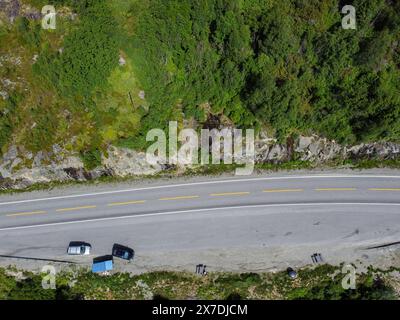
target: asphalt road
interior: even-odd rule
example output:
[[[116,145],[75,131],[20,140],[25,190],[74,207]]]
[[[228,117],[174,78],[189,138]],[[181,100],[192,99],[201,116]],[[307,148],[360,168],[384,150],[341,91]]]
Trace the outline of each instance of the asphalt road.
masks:
[[[30,261],[22,258],[46,259],[89,263],[92,256],[108,254],[114,242],[120,243],[134,247],[137,259],[134,264],[127,267],[142,270],[183,266],[189,267],[196,262],[206,262],[214,268],[256,270],[277,266],[285,259],[299,263],[314,250],[328,252],[332,259],[349,259],[368,255],[357,250],[400,241],[400,174],[380,175],[368,174],[356,175],[331,174],[327,175],[294,175],[217,180],[173,184],[163,183],[152,183],[145,186],[121,190],[117,189],[59,195],[50,197],[26,195],[0,197],[0,263],[17,263]],[[65,255],[67,243],[74,240],[89,241],[93,246],[93,255],[85,258],[72,258]]]

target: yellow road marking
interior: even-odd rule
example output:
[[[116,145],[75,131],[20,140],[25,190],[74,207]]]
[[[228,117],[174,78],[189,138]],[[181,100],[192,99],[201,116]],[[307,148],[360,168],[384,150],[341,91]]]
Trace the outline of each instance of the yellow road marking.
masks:
[[[268,189],[263,191],[265,193],[277,193],[294,192],[302,192],[305,190],[303,189]]]
[[[315,191],[355,191],[358,189],[354,188],[318,188],[320,189],[315,189]]]
[[[251,193],[249,192],[235,192],[231,193],[221,193],[211,194],[209,195],[213,197],[228,196],[234,196],[247,195]]]
[[[367,189],[370,191],[400,191],[400,188],[369,188],[371,189]]]
[[[38,214],[44,214],[48,212],[45,211],[37,211],[33,212],[24,212],[12,214],[9,214],[7,215],[8,217],[21,216],[33,215]]]
[[[127,205],[138,204],[142,204],[146,202],[145,200],[141,200],[139,201],[135,201],[121,202],[111,203],[107,205],[109,206],[120,206]]]
[[[56,212],[60,212],[75,211],[79,210],[92,209],[96,208],[96,206],[94,205],[92,206],[86,206],[70,208],[57,209]]]
[[[190,199],[199,198],[199,196],[182,196],[178,197],[164,198],[160,198],[159,201],[166,201],[177,200],[181,200]]]

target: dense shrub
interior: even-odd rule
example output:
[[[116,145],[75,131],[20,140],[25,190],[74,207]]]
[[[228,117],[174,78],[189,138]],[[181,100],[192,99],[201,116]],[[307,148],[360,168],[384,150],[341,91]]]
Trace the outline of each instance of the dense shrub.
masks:
[[[34,66],[35,73],[42,77],[47,78],[48,82],[54,84],[61,95],[73,97],[78,101],[90,98],[95,88],[104,88],[107,83],[107,79],[111,72],[118,64],[118,52],[119,48],[117,32],[117,24],[106,1],[94,0],[86,0],[88,1],[76,2],[70,1],[80,14],[81,22],[76,29],[72,30],[65,38],[62,53],[56,53],[45,47],[38,62]]]
[[[91,170],[101,165],[101,152],[97,149],[91,149],[93,150],[86,151],[81,153],[81,158],[83,162],[86,169]]]
[[[395,2],[356,0],[350,1],[357,9],[357,30],[342,30],[341,23],[340,2],[336,0],[323,1],[295,0],[272,1],[262,0],[217,0],[177,1],[149,0],[147,8],[139,15],[132,56],[137,74],[153,105],[162,104],[164,111],[181,103],[185,114],[201,120],[204,115],[200,107],[205,102],[211,103],[213,112],[226,114],[239,126],[253,126],[256,122],[274,128],[278,138],[284,138],[293,133],[311,130],[346,143],[353,143],[360,140],[399,139],[399,122],[400,104],[398,90],[400,82],[399,59],[400,19],[398,15],[400,4]],[[159,107],[149,111],[158,113],[154,117],[162,118]]]
[[[110,143],[138,149],[146,148],[145,134],[152,128],[165,129],[170,121],[196,120],[199,126],[206,125],[209,118],[219,118],[223,123],[230,122],[241,128],[264,128],[281,140],[301,134],[315,133],[350,144],[362,141],[400,140],[400,32],[400,1],[356,0],[346,2],[355,6],[357,15],[357,30],[342,30],[341,0],[140,0],[28,0],[39,9],[43,5],[67,6],[78,15],[74,20],[66,15],[57,17],[57,30],[41,30],[40,22],[19,17],[12,26],[0,24],[1,56],[18,52],[22,65],[6,62],[0,71],[0,77],[20,83],[10,95],[24,95],[17,103],[0,101],[0,147],[4,147],[13,138],[33,151],[50,147],[52,143],[68,144],[68,148],[84,153],[103,149]],[[126,60],[126,66],[117,66],[120,53]],[[38,54],[37,60],[31,68],[31,60]],[[34,128],[30,134],[22,125]],[[137,94],[144,89],[145,99]]]
[[[19,121],[18,115],[16,112],[16,107],[18,103],[20,103],[22,97],[16,94],[9,97],[5,103],[3,109],[0,104],[0,156],[2,153],[3,149],[7,144],[10,140],[13,132],[14,127],[18,125]]]

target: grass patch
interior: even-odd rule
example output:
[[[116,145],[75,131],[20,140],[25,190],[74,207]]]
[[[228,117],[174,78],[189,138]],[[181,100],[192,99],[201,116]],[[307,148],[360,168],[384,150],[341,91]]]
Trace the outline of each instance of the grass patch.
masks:
[[[41,286],[41,275],[29,272],[0,268],[0,299],[43,299],[47,300],[60,299],[88,299],[141,299],[150,298],[157,299],[161,297],[165,299],[223,299],[227,300],[250,299],[280,299],[291,300],[295,299],[334,300],[388,300],[400,298],[393,285],[399,285],[399,279],[394,277],[389,271],[393,270],[380,271],[370,268],[364,273],[357,276],[357,285],[355,290],[346,290],[342,288],[341,281],[343,276],[340,272],[341,266],[322,265],[315,268],[304,268],[299,270],[297,279],[291,280],[285,272],[269,273],[210,273],[204,277],[184,272],[155,272],[132,276],[127,273],[117,273],[104,277],[83,269],[71,271],[64,271],[57,274],[56,290],[43,290]],[[19,273],[19,280],[13,275]]]

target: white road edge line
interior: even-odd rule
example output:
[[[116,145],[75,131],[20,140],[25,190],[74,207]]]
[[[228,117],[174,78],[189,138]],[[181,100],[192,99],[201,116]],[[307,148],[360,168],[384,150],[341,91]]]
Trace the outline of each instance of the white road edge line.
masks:
[[[0,228],[0,232],[3,231],[10,231],[17,230],[38,228],[56,226],[73,224],[95,222],[118,220],[127,219],[147,217],[158,216],[163,216],[188,213],[205,212],[218,211],[224,210],[245,209],[260,208],[275,207],[296,207],[301,206],[305,207],[310,206],[367,206],[399,206],[400,208],[400,203],[297,203],[293,204],[277,204],[257,205],[224,207],[197,209],[176,211],[164,212],[159,212],[153,213],[122,216],[113,217],[82,220],[43,224],[14,227],[4,228]]]
[[[175,188],[191,186],[202,185],[220,184],[227,183],[238,183],[243,182],[262,181],[285,180],[305,179],[336,178],[351,178],[355,179],[362,178],[389,179],[400,179],[400,175],[398,176],[380,175],[312,175],[310,176],[293,176],[271,177],[258,178],[240,179],[223,180],[211,181],[197,182],[182,184],[177,184],[157,186],[141,188],[137,188],[121,190],[106,191],[102,192],[72,195],[33,199],[13,201],[9,202],[0,202],[0,206],[24,203],[30,203],[35,202],[57,200],[66,199],[87,197],[104,195],[111,194],[126,193],[138,191],[154,190],[158,189]]]

